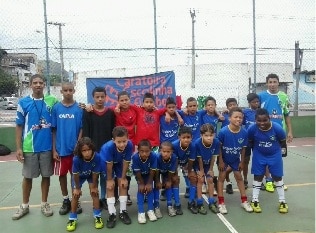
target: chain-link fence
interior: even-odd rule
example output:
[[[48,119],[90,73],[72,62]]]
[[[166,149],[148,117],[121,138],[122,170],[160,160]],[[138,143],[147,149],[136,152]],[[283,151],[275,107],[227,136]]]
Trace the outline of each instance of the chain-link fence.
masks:
[[[33,0],[29,1],[1,0],[2,12],[0,22],[0,42],[1,54],[0,97],[24,96],[29,94],[28,77],[34,73],[43,73],[47,78],[46,65],[49,64],[50,92],[60,98],[60,80],[74,81],[76,85],[76,100],[87,102],[86,77],[101,77],[105,78],[141,76],[171,70],[175,72],[176,81],[175,85],[176,93],[185,102],[188,97],[192,96],[196,98],[211,95],[216,98],[218,108],[224,108],[226,98],[235,97],[243,108],[247,106],[246,95],[256,87],[257,93],[265,88],[265,77],[270,73],[277,73],[280,77],[281,84],[280,88],[288,93],[291,102],[294,106],[297,92],[299,108],[314,109],[315,103],[315,2],[311,0],[292,1],[288,0],[278,1],[245,1],[241,0],[229,1],[195,1],[191,3],[178,0],[170,1],[164,0],[150,1],[146,0],[134,1],[91,1]],[[299,46],[303,54],[299,85],[295,82],[295,41],[299,41]],[[0,98],[0,121],[14,121],[14,111],[4,110],[4,98]],[[46,15],[43,9],[46,2]],[[47,34],[44,32],[47,25]]]

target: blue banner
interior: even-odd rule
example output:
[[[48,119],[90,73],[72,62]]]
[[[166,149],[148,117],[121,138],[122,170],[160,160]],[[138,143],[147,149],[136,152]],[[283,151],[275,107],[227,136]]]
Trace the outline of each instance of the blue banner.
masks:
[[[147,91],[153,94],[155,98],[155,106],[158,108],[162,108],[166,106],[166,99],[169,97],[173,97],[176,101],[175,80],[175,75],[173,71],[169,71],[143,76],[130,77],[114,78],[95,78],[91,77],[86,79],[88,103],[94,103],[93,99],[92,94],[93,89],[98,86],[104,87],[106,91],[107,97],[105,105],[108,106],[112,106],[117,104],[117,97],[119,92],[123,91],[127,91],[130,95],[131,99],[131,103],[137,105],[142,105],[143,100],[143,96]]]

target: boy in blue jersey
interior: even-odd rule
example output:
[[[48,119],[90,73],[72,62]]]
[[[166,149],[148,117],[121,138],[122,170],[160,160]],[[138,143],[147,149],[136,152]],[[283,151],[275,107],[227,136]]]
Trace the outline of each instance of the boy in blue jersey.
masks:
[[[124,224],[131,224],[131,220],[128,214],[126,209],[127,199],[127,194],[128,182],[126,176],[128,168],[130,163],[133,150],[133,144],[128,138],[128,132],[126,128],[122,126],[118,126],[113,129],[112,136],[113,134],[113,139],[102,146],[100,152],[102,160],[103,167],[105,163],[107,173],[106,174],[107,181],[106,182],[107,202],[109,214],[109,218],[107,221],[107,227],[112,229],[115,225],[116,221],[115,197],[114,192],[115,185],[114,176],[117,178],[119,191],[120,211],[119,217]]]
[[[248,202],[241,172],[243,166],[245,154],[245,149],[248,143],[247,132],[243,127],[242,129],[243,116],[242,109],[237,107],[230,109],[229,116],[230,124],[221,129],[218,136],[220,143],[220,150],[218,158],[219,162],[218,196],[219,208],[220,213],[224,214],[228,213],[224,202],[223,189],[223,185],[226,175],[226,170],[228,166],[232,169],[241,195],[241,207],[245,209],[248,213],[254,211]]]
[[[223,128],[228,125],[230,124],[229,117],[229,111],[233,108],[237,107],[238,105],[237,100],[234,98],[229,98],[226,100],[226,104],[227,110],[222,113],[223,118],[225,118],[221,121],[222,123],[221,128]],[[229,175],[232,171],[232,170],[229,166],[226,171],[226,180],[227,184],[226,187],[226,193],[231,194],[233,194],[234,190],[233,192],[232,182],[230,180]],[[217,162],[218,164],[218,161]]]
[[[208,96],[204,101],[205,106],[205,110],[201,111],[203,112],[201,115],[201,120],[200,125],[206,124],[207,123],[211,124],[214,128],[215,135],[217,132],[217,125],[220,121],[224,120],[224,116],[220,114],[216,111],[216,100],[214,97],[210,96]]]
[[[261,107],[268,110],[271,121],[275,122],[279,124],[283,127],[284,131],[287,132],[287,141],[288,143],[292,142],[293,138],[292,127],[290,118],[289,113],[290,115],[289,106],[289,99],[286,93],[279,90],[279,77],[275,74],[269,74],[266,78],[266,83],[268,90],[259,93],[259,99]],[[274,192],[274,188],[273,181],[269,172],[267,168],[266,175],[266,183],[265,187],[268,192]],[[287,186],[284,186],[284,189],[287,190]]]
[[[205,177],[208,185],[208,195],[209,193],[208,201],[209,209],[214,213],[218,213],[218,210],[215,198],[213,197],[214,191],[214,184],[213,182],[214,172],[213,168],[217,155],[218,157],[220,144],[218,139],[215,136],[215,130],[212,125],[207,123],[202,125],[200,129],[201,137],[195,141],[195,144],[198,164],[196,163],[198,177]],[[197,186],[198,191],[197,193],[198,197],[197,201],[198,211],[203,214],[207,213],[203,206],[203,199],[201,195],[202,191],[199,191],[199,189],[203,190],[198,181],[198,188]],[[202,166],[202,170],[198,169]]]
[[[255,213],[261,213],[261,208],[259,204],[259,194],[262,181],[267,167],[271,173],[272,177],[275,182],[279,198],[279,213],[288,213],[288,206],[285,200],[283,177],[283,163],[282,156],[286,156],[286,136],[285,132],[279,124],[271,121],[267,109],[257,109],[255,118],[257,123],[249,127],[248,132],[249,143],[253,148],[252,166],[251,171],[254,176],[252,199],[251,205]]]
[[[255,93],[250,93],[247,95],[247,99],[249,106],[249,108],[244,109],[243,112],[244,116],[243,120],[243,124],[246,130],[253,124],[255,123],[255,115],[256,111],[259,107],[259,96]],[[245,157],[243,171],[243,176],[245,188],[246,190],[248,187],[248,178],[247,180],[248,174],[248,169],[251,153],[251,149],[248,145],[246,148],[245,155]]]
[[[63,198],[63,203],[59,211],[59,215],[64,215],[68,213],[71,207],[71,203],[69,198],[67,184],[67,173],[72,171],[73,152],[77,142],[81,138],[82,130],[82,110],[74,99],[73,96],[75,92],[74,84],[65,82],[67,83],[62,83],[61,89],[61,93],[63,97],[62,101],[54,105],[52,111],[53,145],[54,174],[59,176],[59,181],[62,194]],[[77,212],[81,214],[82,209],[78,201],[78,208]]]
[[[197,191],[196,182],[196,174],[193,169],[193,165],[196,158],[196,149],[194,144],[192,141],[192,131],[191,127],[181,126],[178,133],[179,139],[175,140],[177,141],[172,142],[174,153],[177,157],[177,163],[180,167],[182,169],[183,175],[187,177],[189,181],[189,188],[186,188],[189,195],[188,209],[193,213],[196,214],[198,213],[197,207],[195,201],[196,189]],[[181,210],[181,206],[175,206],[177,212]],[[173,192],[174,196],[179,194]]]
[[[157,218],[154,212],[154,208],[153,203],[154,199],[153,188],[153,181],[157,166],[157,155],[151,151],[152,147],[148,139],[143,139],[138,144],[138,152],[132,156],[132,169],[136,179],[138,186],[137,198],[138,212],[138,222],[141,224],[145,224],[147,220],[146,219],[144,208],[144,204],[145,194],[147,197],[148,209],[147,214],[150,221],[156,221]]]
[[[41,185],[41,211],[43,215],[48,217],[53,215],[53,211],[47,201],[50,183],[50,178],[53,174],[52,143],[51,124],[51,112],[53,105],[58,102],[56,98],[50,95],[44,95],[43,91],[45,86],[44,78],[37,73],[30,78],[30,86],[32,89],[32,94],[19,100],[17,111],[16,124],[16,140],[17,160],[23,164],[22,175],[23,175],[22,188],[22,192],[23,198],[22,203],[16,213],[12,217],[13,220],[17,220],[29,213],[29,202],[33,178],[37,178],[40,174],[42,176]]]
[[[82,186],[85,181],[87,181],[89,185],[90,194],[92,199],[93,207],[93,213],[95,225],[95,229],[100,229],[104,227],[103,221],[101,217],[101,210],[99,204],[98,178],[99,174],[102,170],[101,165],[101,159],[100,154],[96,153],[96,149],[91,139],[87,137],[82,137],[84,138],[79,139],[74,152],[75,155],[73,161],[72,173],[73,173],[72,179],[72,183],[73,193],[71,203],[71,211],[69,216],[69,220],[66,227],[67,231],[72,231],[76,230],[77,222],[77,208],[79,199],[82,195]]]
[[[157,160],[157,171],[155,175],[155,186],[154,193],[156,188],[159,191],[163,186],[165,189],[167,203],[168,215],[172,217],[177,215],[176,211],[172,204],[172,199],[173,189],[176,195],[174,195],[175,201],[175,206],[180,206],[179,187],[179,178],[176,172],[177,170],[177,159],[175,154],[173,154],[173,150],[172,143],[167,141],[161,143],[159,152]],[[155,200],[154,203],[155,206]]]

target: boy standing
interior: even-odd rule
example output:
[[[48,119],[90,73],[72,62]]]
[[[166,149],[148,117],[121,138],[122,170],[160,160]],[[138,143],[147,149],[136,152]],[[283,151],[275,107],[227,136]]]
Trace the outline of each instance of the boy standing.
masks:
[[[53,174],[52,147],[51,120],[51,111],[54,104],[57,103],[57,99],[50,95],[44,95],[43,91],[45,86],[44,79],[41,75],[35,74],[30,79],[30,83],[32,90],[32,95],[20,99],[17,110],[16,127],[16,138],[17,160],[23,163],[22,176],[23,174],[22,188],[23,198],[22,203],[16,213],[12,217],[13,220],[17,220],[29,213],[29,200],[32,187],[33,178],[37,178],[40,174],[42,176],[41,187],[42,198],[41,211],[47,217],[53,215],[53,211],[47,201],[50,183],[50,178]]]
[[[63,97],[62,101],[54,105],[52,113],[53,142],[54,174],[59,176],[60,187],[63,197],[63,202],[62,206],[59,211],[59,215],[64,215],[68,213],[71,208],[71,204],[68,193],[67,184],[67,173],[72,171],[73,152],[75,148],[77,142],[80,138],[82,133],[82,110],[77,103],[73,98],[75,91],[73,83],[63,83],[62,86],[61,93]],[[77,213],[81,213],[82,209],[78,201],[78,206]]]

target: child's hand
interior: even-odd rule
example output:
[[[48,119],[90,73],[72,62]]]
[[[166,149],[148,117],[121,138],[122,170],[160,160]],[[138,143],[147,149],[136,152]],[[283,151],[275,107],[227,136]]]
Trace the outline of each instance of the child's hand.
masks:
[[[115,114],[116,113],[120,113],[120,105],[118,104],[114,109]]]
[[[165,114],[165,122],[170,123],[171,119],[171,118],[170,114]]]
[[[77,198],[79,198],[82,194],[82,193],[81,189],[75,188],[73,191],[73,196]]]
[[[91,188],[90,192],[91,196],[95,196],[95,197],[99,196],[99,192],[97,187],[93,187],[95,188]]]
[[[145,186],[145,190],[147,193],[152,191],[152,184],[146,184]]]
[[[159,180],[158,182],[155,182],[156,189],[162,189],[162,184]]]
[[[218,167],[219,171],[225,171],[225,163],[223,161],[219,161],[219,163]]]
[[[179,125],[183,125],[184,124],[184,120],[181,118],[182,119],[178,119]]]
[[[53,153],[53,159],[56,161],[60,161],[60,157],[56,150],[54,150]]]
[[[219,115],[218,119],[222,121],[226,120],[225,119],[225,117],[221,114],[223,113],[219,113]]]
[[[240,162],[238,168],[239,171],[242,171],[243,169],[243,164],[244,163]]]
[[[84,107],[80,107],[83,108],[85,111],[89,112],[93,112],[93,105],[91,104],[86,104],[80,103],[79,106],[81,105],[80,104]]]
[[[186,107],[182,110],[185,115],[188,115],[188,109]]]
[[[106,189],[110,190],[114,190],[115,183],[113,179],[111,180],[107,180],[106,183]]]
[[[170,182],[169,180],[165,182],[165,189],[167,189],[171,188],[172,182],[171,184],[171,180]]]
[[[128,182],[126,178],[122,178],[121,181],[121,187],[123,188],[127,188],[128,186]]]
[[[138,191],[141,193],[145,193],[145,185],[143,184],[139,184],[138,187]]]
[[[198,178],[204,178],[204,170],[199,170],[201,171],[197,171],[197,174]]]

